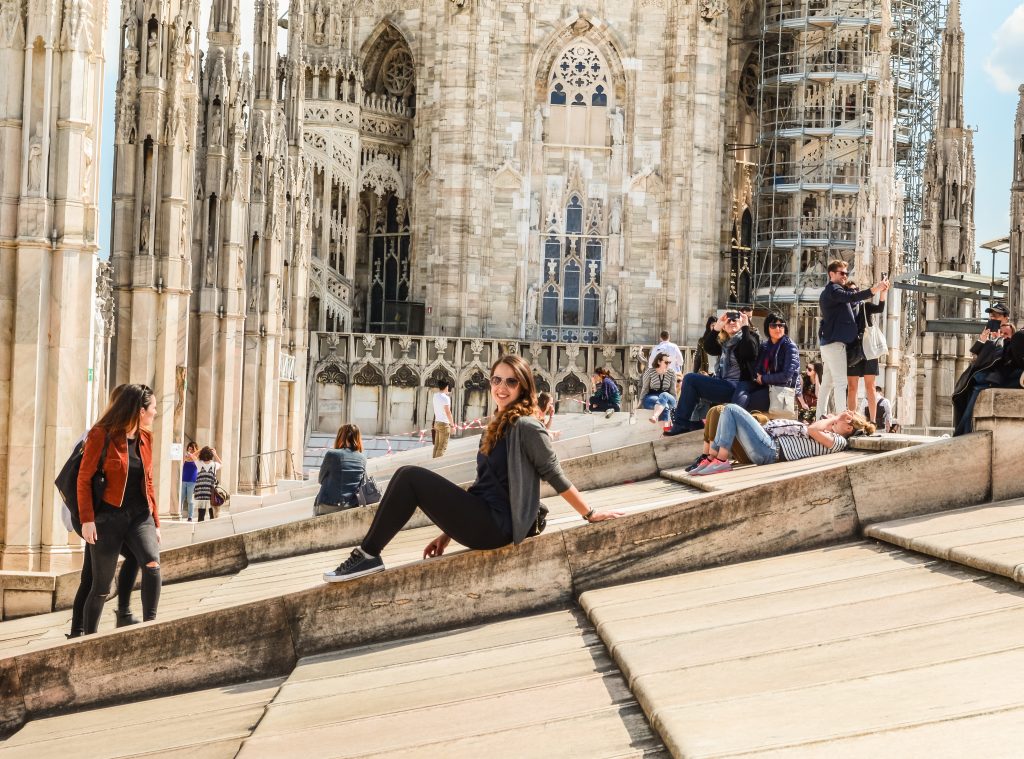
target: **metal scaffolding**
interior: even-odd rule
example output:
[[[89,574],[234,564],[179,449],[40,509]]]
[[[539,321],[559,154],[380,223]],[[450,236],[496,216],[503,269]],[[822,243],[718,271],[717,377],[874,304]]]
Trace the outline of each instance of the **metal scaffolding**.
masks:
[[[927,146],[933,134],[940,91],[940,74],[941,32],[944,27],[948,0],[892,0],[893,21],[891,66],[896,96],[896,179],[903,184],[904,198],[903,262],[905,271],[919,270],[919,243],[922,218],[923,178]]]
[[[875,100],[881,75],[882,2],[891,2],[893,14],[891,67],[896,105],[896,175],[904,189],[904,261],[907,269],[916,267],[921,211],[922,176],[927,143],[931,135],[938,92],[937,62],[944,0],[762,0],[761,71],[758,95],[760,127],[758,176],[756,181],[752,296],[756,305],[787,313],[799,341],[808,346],[816,335],[817,302],[829,259],[840,258],[852,263],[861,235],[871,231],[860,228],[858,213],[869,186]]]

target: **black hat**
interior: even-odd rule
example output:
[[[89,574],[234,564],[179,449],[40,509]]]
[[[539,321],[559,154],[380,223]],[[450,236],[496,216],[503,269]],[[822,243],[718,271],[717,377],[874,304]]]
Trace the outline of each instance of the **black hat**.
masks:
[[[998,301],[984,311],[988,314],[996,314],[1009,317],[1010,313],[1008,307],[1004,304]]]

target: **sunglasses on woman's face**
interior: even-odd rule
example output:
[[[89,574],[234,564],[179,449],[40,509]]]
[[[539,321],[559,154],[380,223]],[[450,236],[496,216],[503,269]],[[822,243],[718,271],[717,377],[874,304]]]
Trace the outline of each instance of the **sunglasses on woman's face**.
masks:
[[[503,384],[510,389],[514,390],[519,387],[519,380],[515,377],[502,378],[502,377],[495,375],[490,378],[490,385],[496,388]]]
[[[772,324],[771,324],[769,328],[774,328],[785,329],[787,325],[783,322],[776,322]]]

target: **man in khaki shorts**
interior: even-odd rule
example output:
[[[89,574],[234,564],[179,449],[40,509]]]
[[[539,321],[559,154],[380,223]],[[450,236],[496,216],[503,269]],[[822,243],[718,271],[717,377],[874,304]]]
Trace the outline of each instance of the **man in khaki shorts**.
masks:
[[[454,421],[451,411],[451,382],[447,380],[441,380],[438,386],[438,390],[433,397],[434,422],[432,427],[433,447],[433,459],[443,456],[446,451],[451,431],[454,425]]]

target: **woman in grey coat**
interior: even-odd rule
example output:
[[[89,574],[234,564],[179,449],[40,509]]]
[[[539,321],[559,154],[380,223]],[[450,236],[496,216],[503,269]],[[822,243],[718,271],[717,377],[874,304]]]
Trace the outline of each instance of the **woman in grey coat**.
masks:
[[[531,367],[519,355],[507,355],[497,360],[491,368],[490,387],[496,409],[482,438],[477,457],[477,479],[468,490],[427,469],[411,466],[400,467],[392,477],[367,536],[336,569],[323,575],[326,582],[342,581],[384,570],[380,552],[407,523],[418,506],[443,532],[424,549],[424,558],[442,555],[452,539],[472,549],[483,550],[521,543],[532,532],[540,509],[540,480],[546,481],[589,523],[620,517],[622,512],[610,511],[598,512],[588,507],[578,490],[564,475],[553,450],[548,432],[534,416],[536,393]]]

